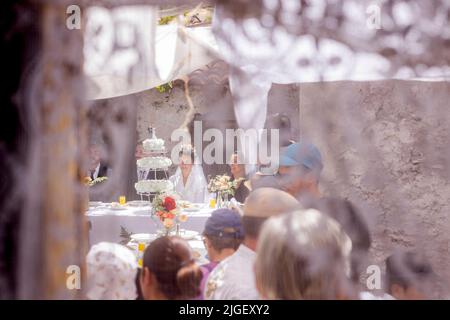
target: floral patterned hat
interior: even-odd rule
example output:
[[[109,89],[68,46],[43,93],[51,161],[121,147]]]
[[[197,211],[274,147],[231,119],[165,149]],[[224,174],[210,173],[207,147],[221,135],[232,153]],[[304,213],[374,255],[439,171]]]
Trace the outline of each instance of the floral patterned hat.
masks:
[[[93,300],[129,300],[136,299],[137,295],[135,280],[138,265],[135,257],[131,250],[119,244],[105,242],[101,242],[91,247],[87,257],[87,263],[88,285],[87,298]]]

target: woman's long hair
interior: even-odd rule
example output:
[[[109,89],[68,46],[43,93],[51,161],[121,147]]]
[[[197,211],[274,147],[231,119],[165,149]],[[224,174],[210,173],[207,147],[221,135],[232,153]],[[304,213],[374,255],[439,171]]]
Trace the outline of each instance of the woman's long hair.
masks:
[[[191,299],[197,297],[200,293],[200,285],[202,277],[202,272],[193,259],[191,250],[187,243],[183,239],[176,237],[161,237],[152,242],[146,250],[144,256],[144,267],[148,268],[155,277],[158,283],[159,291],[170,300],[183,299]]]

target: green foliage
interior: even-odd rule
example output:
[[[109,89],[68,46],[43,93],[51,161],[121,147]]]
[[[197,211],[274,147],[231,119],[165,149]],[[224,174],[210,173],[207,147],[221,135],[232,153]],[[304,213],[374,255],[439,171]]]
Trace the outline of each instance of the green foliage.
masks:
[[[167,25],[177,17],[176,15],[171,15],[173,16],[167,16],[161,17],[158,21],[158,25]]]
[[[156,196],[153,200],[152,203],[152,207],[154,208],[155,212],[160,211],[164,211],[165,209],[163,205],[163,197]]]
[[[163,93],[169,91],[170,93],[171,89],[172,91],[173,85],[172,81],[169,82],[165,84],[159,85],[161,86],[156,86],[156,89],[161,93]]]
[[[207,8],[202,11],[208,10],[206,14],[203,13],[199,15],[195,9],[193,10],[188,10],[184,11],[182,15],[179,16],[184,18],[182,22],[185,26],[194,25],[194,24],[203,23],[211,23],[212,19],[213,12],[213,8]],[[177,18],[177,15],[167,15],[169,16],[164,16],[159,18],[158,23],[158,25],[167,25],[169,24]],[[192,19],[196,18],[196,20]]]

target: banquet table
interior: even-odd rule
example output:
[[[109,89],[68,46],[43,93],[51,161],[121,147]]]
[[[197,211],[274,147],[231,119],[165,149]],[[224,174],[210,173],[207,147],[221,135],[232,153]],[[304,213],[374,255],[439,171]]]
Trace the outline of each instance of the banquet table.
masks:
[[[120,210],[114,209],[106,204],[89,208],[86,214],[89,222],[89,245],[91,246],[103,241],[119,243],[125,239],[121,237],[121,231],[122,227],[128,232],[133,234],[140,233],[156,233],[159,228],[158,224],[150,217],[151,206],[135,207],[128,206]],[[210,216],[212,211],[207,204],[200,206],[199,211],[184,211],[188,217],[187,221],[181,224],[182,229],[197,231],[201,234],[203,230],[206,220]]]

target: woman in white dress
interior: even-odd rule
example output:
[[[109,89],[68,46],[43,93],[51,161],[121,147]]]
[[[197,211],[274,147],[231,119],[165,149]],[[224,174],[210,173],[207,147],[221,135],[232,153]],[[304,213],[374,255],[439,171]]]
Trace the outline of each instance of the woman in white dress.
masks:
[[[179,165],[174,175],[168,179],[174,184],[175,193],[176,192],[180,195],[181,199],[194,203],[204,203],[208,201],[209,195],[207,188],[207,182],[203,172],[202,165],[194,163],[195,155],[191,146],[185,147],[181,150],[179,155],[180,159]]]

